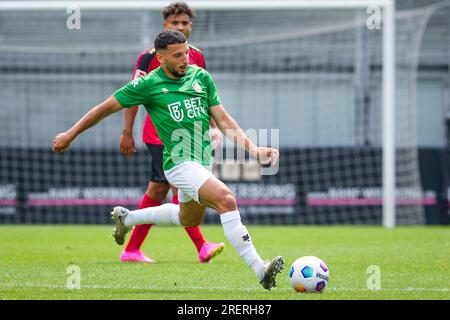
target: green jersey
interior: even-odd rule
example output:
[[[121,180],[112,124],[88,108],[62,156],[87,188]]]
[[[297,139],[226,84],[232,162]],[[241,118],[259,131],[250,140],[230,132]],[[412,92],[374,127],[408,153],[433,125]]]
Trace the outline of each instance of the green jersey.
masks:
[[[185,76],[178,80],[170,79],[160,66],[147,75],[131,81],[127,85],[116,91],[114,95],[122,107],[126,108],[142,104],[150,115],[159,136],[165,146],[163,156],[164,162],[163,166],[164,170],[168,170],[186,161],[194,161],[209,167],[212,163],[212,152],[209,134],[209,128],[210,118],[209,107],[221,104],[214,82],[209,73],[200,67],[188,65]]]

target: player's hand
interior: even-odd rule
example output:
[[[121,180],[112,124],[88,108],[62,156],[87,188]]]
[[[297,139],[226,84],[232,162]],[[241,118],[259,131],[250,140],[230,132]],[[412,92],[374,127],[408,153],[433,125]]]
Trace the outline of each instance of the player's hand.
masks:
[[[57,134],[53,142],[53,149],[52,147],[53,152],[58,153],[60,153],[68,149],[73,139],[67,132],[65,132]]]
[[[210,128],[210,134],[212,146],[213,150],[216,150],[221,144],[223,139],[222,134],[222,132],[217,128]]]
[[[129,158],[136,152],[135,143],[134,141],[133,134],[128,131],[123,131],[120,140],[120,152],[125,156]]]
[[[264,166],[274,166],[278,163],[279,157],[279,152],[277,149],[271,148],[262,147],[258,147],[257,152],[257,159],[260,164]]]

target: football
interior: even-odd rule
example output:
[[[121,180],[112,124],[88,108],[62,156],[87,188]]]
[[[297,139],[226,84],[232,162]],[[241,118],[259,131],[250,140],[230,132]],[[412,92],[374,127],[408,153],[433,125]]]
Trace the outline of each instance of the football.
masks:
[[[294,290],[298,292],[304,292],[319,293],[323,291],[326,287],[329,281],[329,269],[325,263],[320,259],[316,257],[312,256],[304,256],[294,261],[291,266],[289,272],[289,279]]]

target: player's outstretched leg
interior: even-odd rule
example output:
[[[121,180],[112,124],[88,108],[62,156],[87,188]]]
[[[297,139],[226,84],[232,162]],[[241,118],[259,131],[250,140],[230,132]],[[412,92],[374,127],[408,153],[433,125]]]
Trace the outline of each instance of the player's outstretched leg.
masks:
[[[180,210],[178,205],[167,203],[160,206],[136,210],[131,212],[127,209],[122,207],[115,207],[111,213],[112,217],[115,222],[115,227],[113,230],[113,235],[117,244],[121,245],[124,243],[126,234],[133,226],[141,224],[171,225],[181,225],[180,220]]]
[[[199,196],[203,203],[219,212],[221,221],[225,235],[229,241],[247,264],[255,273],[261,284],[265,289],[269,290],[276,285],[276,277],[282,270],[284,266],[284,261],[282,257],[278,256],[268,263],[263,261],[253,245],[251,237],[246,227],[242,224],[240,215],[235,198],[228,187],[215,177],[212,177],[203,184],[199,190]]]

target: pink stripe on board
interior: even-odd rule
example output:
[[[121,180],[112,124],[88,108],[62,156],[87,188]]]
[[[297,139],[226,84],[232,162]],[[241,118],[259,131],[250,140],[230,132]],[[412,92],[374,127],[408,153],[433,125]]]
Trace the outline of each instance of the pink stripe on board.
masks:
[[[0,199],[0,206],[15,206],[17,203],[18,202],[14,199]]]
[[[381,205],[382,203],[382,199],[317,199],[312,198],[308,199],[308,205],[315,206],[345,206],[350,205],[348,206],[357,205]]]
[[[237,199],[238,204],[241,205],[273,205],[273,206],[277,205],[284,206],[295,205],[296,201],[295,199]]]
[[[33,199],[28,201],[28,206],[84,206],[107,205],[139,205],[141,199]],[[295,199],[237,199],[239,205],[278,205],[282,206],[295,205],[296,202]]]
[[[33,199],[28,201],[28,206],[85,206],[106,205],[138,205],[141,199]]]
[[[382,205],[383,202],[381,198],[369,199],[316,199],[308,199],[308,205],[315,206],[361,206]],[[396,200],[396,205],[435,205],[437,201],[433,198],[425,198],[423,199],[400,199]]]
[[[436,205],[437,203],[436,199],[432,198],[426,198],[422,199],[400,199],[395,202],[399,205]]]

